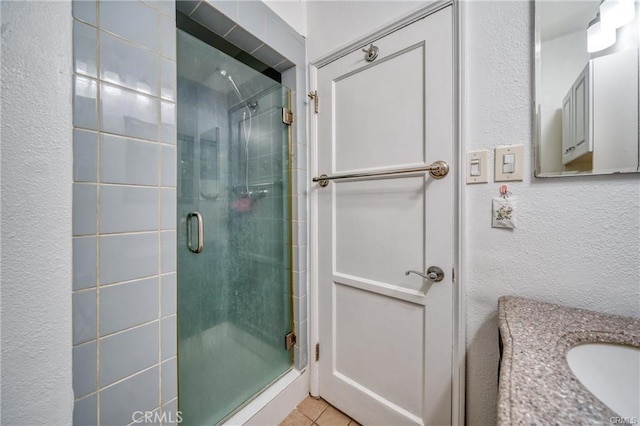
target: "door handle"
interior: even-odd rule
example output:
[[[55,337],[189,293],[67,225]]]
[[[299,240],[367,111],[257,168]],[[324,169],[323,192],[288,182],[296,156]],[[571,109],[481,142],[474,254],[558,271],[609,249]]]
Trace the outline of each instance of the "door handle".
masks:
[[[444,273],[442,269],[436,266],[432,266],[427,269],[426,274],[413,270],[409,270],[405,272],[405,276],[413,273],[420,276],[429,281],[438,282],[442,281],[444,277]]]
[[[203,251],[204,237],[204,226],[202,214],[198,212],[190,212],[187,217],[187,245],[189,250],[194,253],[200,253]],[[193,220],[191,219],[195,217],[197,225],[197,244],[195,248],[193,246],[192,226]]]

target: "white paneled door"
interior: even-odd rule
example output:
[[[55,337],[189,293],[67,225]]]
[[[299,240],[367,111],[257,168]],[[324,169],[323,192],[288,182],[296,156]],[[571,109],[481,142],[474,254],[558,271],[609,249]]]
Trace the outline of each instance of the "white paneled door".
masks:
[[[379,51],[378,57],[369,63],[360,49],[318,69],[319,112],[318,117],[317,172],[329,174],[344,174],[420,167],[441,160],[452,166],[449,175],[437,180],[427,172],[419,172],[336,180],[323,187],[316,183],[312,187],[317,193],[318,243],[319,391],[321,396],[363,424],[399,425],[404,424],[449,425],[451,421],[453,318],[453,277],[455,206],[453,21],[452,7],[448,6],[374,42]],[[444,279],[438,282],[413,274],[405,275],[409,269],[424,273],[432,265],[444,270]]]

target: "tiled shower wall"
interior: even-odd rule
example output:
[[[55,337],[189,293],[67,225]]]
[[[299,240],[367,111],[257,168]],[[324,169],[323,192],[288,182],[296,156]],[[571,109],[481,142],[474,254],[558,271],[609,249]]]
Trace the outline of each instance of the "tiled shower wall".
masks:
[[[74,47],[74,89],[73,322],[73,382],[75,398],[74,425],[116,425],[132,423],[136,412],[154,411],[168,423],[176,418],[177,394],[176,321],[176,94],[175,2],[170,0],[141,1],[73,0]],[[306,76],[305,41],[261,1],[186,1],[176,3],[179,10],[282,73],[283,84],[293,89],[293,108],[296,119],[293,126],[293,226],[294,316],[298,342],[294,349],[295,368],[302,369],[307,365],[307,153],[305,106]]]
[[[73,146],[74,157],[73,254],[73,383],[75,399],[74,425],[126,425],[143,415],[134,413],[155,410],[169,420],[177,405],[176,308],[176,131],[175,123],[176,77],[175,12],[173,2],[109,1],[73,1],[74,67],[74,123]]]

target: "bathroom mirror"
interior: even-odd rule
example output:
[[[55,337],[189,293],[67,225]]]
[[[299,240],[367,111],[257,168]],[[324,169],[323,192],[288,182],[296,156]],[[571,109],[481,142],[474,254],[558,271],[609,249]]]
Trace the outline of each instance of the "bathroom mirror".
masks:
[[[535,146],[535,177],[548,177],[639,172],[639,89],[640,6],[633,0],[594,0],[560,1],[535,0],[535,105],[536,125],[534,142]]]

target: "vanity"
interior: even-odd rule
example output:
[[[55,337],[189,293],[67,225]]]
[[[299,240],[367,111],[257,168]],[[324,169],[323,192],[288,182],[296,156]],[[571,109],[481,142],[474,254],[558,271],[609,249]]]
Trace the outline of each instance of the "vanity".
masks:
[[[636,413],[640,408],[640,318],[634,318],[610,315],[516,297],[504,296],[499,299],[498,306],[501,355],[498,394],[498,425],[528,424],[600,424],[623,423],[640,423]],[[600,373],[602,377],[595,381],[588,377],[593,372]]]

